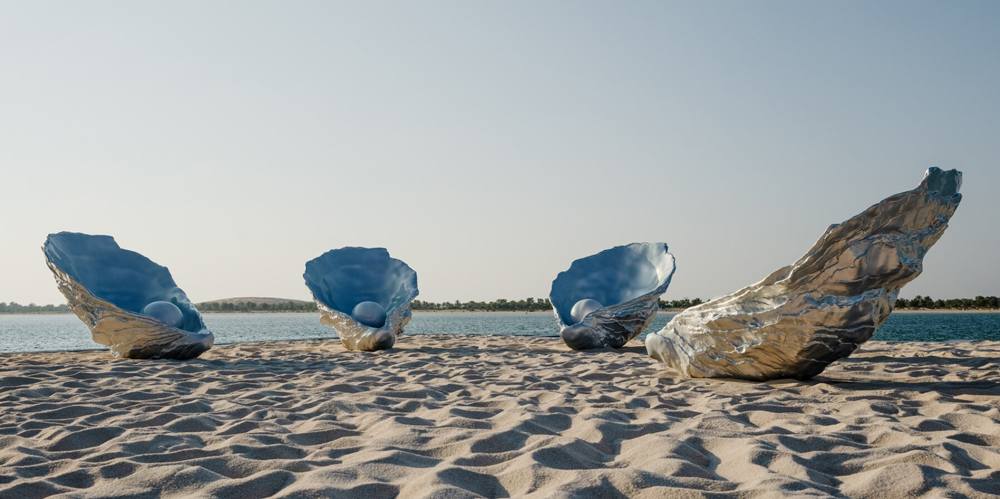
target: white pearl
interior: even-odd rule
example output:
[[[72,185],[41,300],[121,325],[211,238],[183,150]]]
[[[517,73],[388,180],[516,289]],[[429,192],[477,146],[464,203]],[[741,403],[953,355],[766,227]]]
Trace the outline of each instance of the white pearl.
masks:
[[[375,328],[379,328],[385,325],[387,315],[385,309],[378,303],[370,301],[364,301],[357,304],[351,312],[351,316],[359,322],[367,326]]]
[[[586,316],[595,311],[603,307],[603,305],[597,301],[592,299],[584,299],[577,302],[572,308],[570,314],[573,324],[575,324],[583,321]]]
[[[181,310],[175,304],[165,301],[155,301],[145,306],[142,313],[145,315],[152,317],[172,327],[179,328],[184,324],[184,316]]]

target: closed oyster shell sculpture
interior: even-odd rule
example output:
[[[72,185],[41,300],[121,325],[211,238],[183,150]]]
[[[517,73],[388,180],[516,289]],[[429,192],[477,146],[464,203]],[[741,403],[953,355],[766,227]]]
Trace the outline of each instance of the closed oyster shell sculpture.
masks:
[[[412,316],[410,302],[418,295],[417,274],[404,262],[390,257],[386,248],[346,247],[330,251],[308,262],[303,277],[321,313],[321,322],[332,326],[339,336],[345,348],[352,350],[373,351],[391,348]],[[380,319],[385,322],[381,325],[371,321]]]
[[[191,360],[207,350],[214,344],[214,335],[205,326],[201,315],[173,280],[168,269],[153,262],[139,253],[123,249],[109,236],[63,232],[49,235],[42,249],[59,289],[66,298],[71,309],[90,329],[96,343],[109,346],[114,357]]]
[[[900,289],[922,272],[922,259],[931,246],[941,237],[960,201],[961,171],[930,168],[917,188],[889,197],[842,224],[832,225],[807,254],[790,266],[780,269],[758,283],[686,310],[676,316],[660,331],[645,338],[648,354],[690,377],[732,377],[755,380],[791,377],[805,380],[819,374],[832,362],[849,355],[870,338],[890,314]]]
[[[659,308],[659,298],[667,289],[675,269],[675,262],[665,243],[635,243],[615,247],[573,262],[568,270],[559,273],[551,285],[550,298],[562,339],[571,349],[578,350],[610,347],[620,348],[643,331],[652,321]]]

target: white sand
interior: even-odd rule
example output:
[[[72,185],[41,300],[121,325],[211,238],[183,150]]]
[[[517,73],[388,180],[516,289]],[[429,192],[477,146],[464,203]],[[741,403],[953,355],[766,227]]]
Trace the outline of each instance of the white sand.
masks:
[[[816,380],[761,383],[675,378],[648,358],[639,342],[621,351],[571,352],[557,339],[404,336],[392,351],[373,353],[346,352],[335,340],[216,346],[201,358],[189,362],[112,360],[103,352],[0,355],[0,498],[32,498],[61,493],[68,497],[362,497],[367,498],[554,497],[558,498],[777,497],[995,497],[1000,487],[1000,342],[937,344],[866,344],[858,355],[835,364]]]

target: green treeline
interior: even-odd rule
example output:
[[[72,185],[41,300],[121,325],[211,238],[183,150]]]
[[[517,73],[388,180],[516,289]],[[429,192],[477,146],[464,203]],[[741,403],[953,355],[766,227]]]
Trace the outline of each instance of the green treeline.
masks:
[[[918,295],[911,300],[901,299],[897,299],[895,303],[895,307],[901,309],[914,309],[918,308],[931,309],[956,309],[960,310],[979,309],[1000,309],[1000,299],[996,296],[977,296],[973,299],[963,298],[959,299],[935,300],[929,296],[925,297]]]
[[[0,314],[23,314],[46,313],[69,313],[70,311],[67,305],[63,304],[57,305],[37,305],[33,303],[26,305],[22,305],[15,302],[8,303],[4,302],[0,302]]]
[[[693,299],[683,298],[685,299],[678,300],[666,301],[660,300],[659,303],[661,309],[685,309],[704,303],[701,299],[697,298]]]
[[[195,307],[202,312],[231,312],[238,313],[261,312],[317,312],[317,307],[314,302],[304,302],[298,303],[290,301],[282,303],[278,303],[272,304],[247,301],[242,301],[237,303],[227,302],[208,302],[195,304]]]
[[[461,311],[486,311],[525,312],[552,311],[552,306],[549,299],[541,298],[525,298],[527,299],[515,300],[500,299],[490,302],[479,302],[475,301],[463,302],[459,301],[438,303],[415,300],[411,303],[411,308],[416,311],[454,310]],[[683,309],[703,303],[701,299],[685,299],[680,300],[664,301],[659,302],[661,308],[670,309]]]
[[[499,299],[491,302],[461,301],[438,303],[414,300],[410,306],[416,311],[433,311],[437,310],[534,312],[553,310],[549,299],[526,298],[519,300]],[[912,299],[897,299],[894,307],[898,309],[982,310],[1000,310],[1000,299],[996,296],[977,296],[971,300],[967,298],[942,300],[918,295]],[[213,302],[199,303],[195,305],[201,312],[230,312],[237,313],[260,312],[316,312],[317,308],[314,302],[288,302],[272,304],[243,301],[237,303],[225,302]],[[0,314],[38,314],[71,313],[67,305],[37,305],[33,303],[22,305],[15,302],[0,302]],[[685,299],[659,302],[661,309],[684,309],[701,304],[703,299]]]
[[[470,301],[464,303],[460,301],[439,303],[427,302],[419,300],[414,300],[411,304],[411,308],[416,311],[452,310],[475,311],[514,311],[519,312],[550,311],[552,307],[548,299],[544,299],[526,298],[518,301],[512,300],[500,299],[490,302],[482,302]]]

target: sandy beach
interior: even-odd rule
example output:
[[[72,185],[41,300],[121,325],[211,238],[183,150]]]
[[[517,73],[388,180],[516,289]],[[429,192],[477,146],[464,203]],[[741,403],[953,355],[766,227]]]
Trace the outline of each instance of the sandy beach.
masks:
[[[348,352],[335,340],[219,345],[198,359],[186,362],[114,360],[102,351],[0,355],[0,497],[233,497],[241,499],[272,497],[446,498],[485,497],[591,498],[734,497],[997,497],[1000,485],[1000,342],[946,343],[870,343],[810,382],[784,380],[766,383],[680,379],[651,361],[638,341],[620,351],[572,352],[554,338],[403,336],[393,350],[373,353]]]

